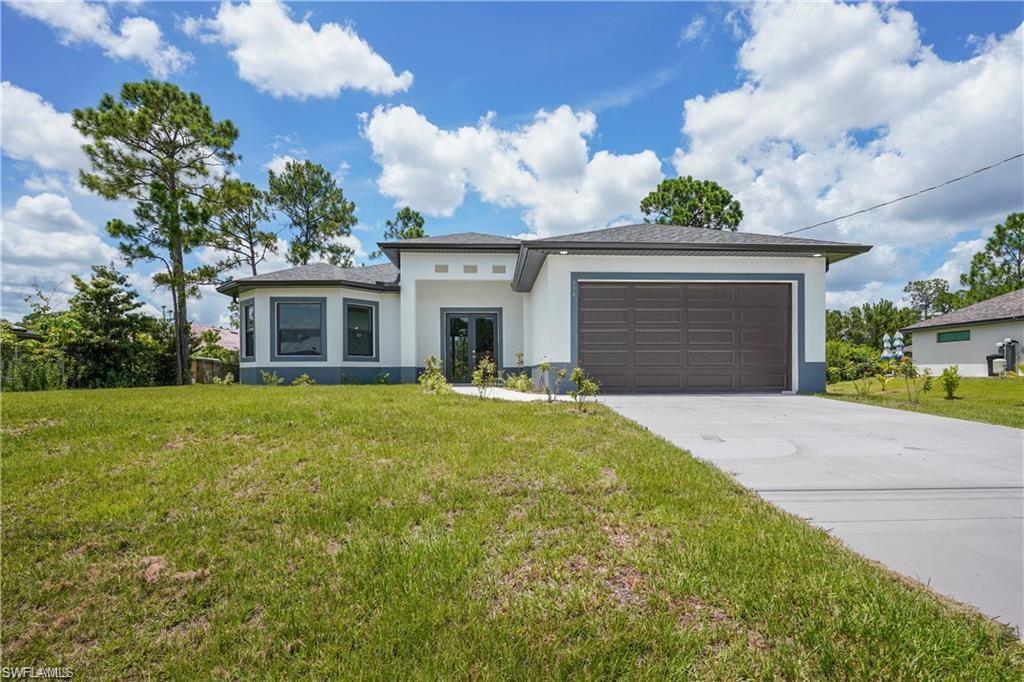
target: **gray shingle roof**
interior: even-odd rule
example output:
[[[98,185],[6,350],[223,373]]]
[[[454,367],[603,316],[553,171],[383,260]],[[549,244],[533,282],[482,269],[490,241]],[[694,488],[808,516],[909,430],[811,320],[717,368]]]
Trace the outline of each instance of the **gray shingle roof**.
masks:
[[[314,263],[234,280],[218,287],[219,292],[233,294],[240,289],[256,286],[288,285],[313,283],[346,284],[364,288],[381,289],[397,289],[398,268],[389,263],[358,267],[344,268],[324,263]]]
[[[917,323],[904,330],[911,331],[937,327],[956,326],[977,323],[1017,319],[1024,319],[1024,287],[1017,290],[938,316]]]
[[[427,246],[431,245],[446,246],[458,245],[463,246],[476,246],[480,247],[493,246],[509,247],[510,246],[519,246],[520,240],[513,238],[475,232],[465,232],[445,235],[400,240],[378,243],[382,246],[405,247]]]
[[[680,226],[642,223],[615,227],[529,241],[530,246],[554,242],[558,243],[615,244],[631,243],[672,244],[755,245],[852,246],[848,243],[784,236]]]

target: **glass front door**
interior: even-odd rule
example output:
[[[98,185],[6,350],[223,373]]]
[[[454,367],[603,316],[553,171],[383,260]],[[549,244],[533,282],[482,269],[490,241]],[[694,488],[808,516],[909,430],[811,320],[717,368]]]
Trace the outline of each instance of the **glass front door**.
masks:
[[[496,360],[497,313],[445,313],[445,371],[448,378],[452,383],[469,383],[478,361],[485,357]]]

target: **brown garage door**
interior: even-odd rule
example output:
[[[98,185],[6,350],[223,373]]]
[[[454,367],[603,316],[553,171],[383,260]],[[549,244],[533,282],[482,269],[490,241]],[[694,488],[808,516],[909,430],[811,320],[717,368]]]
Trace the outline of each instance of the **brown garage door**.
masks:
[[[578,352],[580,365],[599,381],[604,392],[712,392],[781,391],[790,388],[791,297],[789,284],[757,283],[660,283],[582,282],[579,289]]]

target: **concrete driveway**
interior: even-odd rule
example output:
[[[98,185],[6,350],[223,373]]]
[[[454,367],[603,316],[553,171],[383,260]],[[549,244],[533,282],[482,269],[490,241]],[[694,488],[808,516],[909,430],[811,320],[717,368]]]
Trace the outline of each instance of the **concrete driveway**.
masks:
[[[804,396],[604,396],[602,403],[736,477],[739,482],[785,510],[831,531],[851,548],[956,599],[973,605],[986,615],[1024,630],[1024,430]]]

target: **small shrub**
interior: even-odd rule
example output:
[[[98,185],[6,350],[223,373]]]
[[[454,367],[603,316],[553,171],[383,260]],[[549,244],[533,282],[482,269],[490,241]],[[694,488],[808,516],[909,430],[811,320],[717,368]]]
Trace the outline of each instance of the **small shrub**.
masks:
[[[860,345],[840,340],[826,341],[826,367],[837,367],[840,374],[840,380],[851,380],[860,378],[864,375],[860,373],[874,366],[881,358],[880,351],[869,346]]]
[[[899,363],[896,368],[897,374],[903,377],[908,397],[908,401],[915,404],[919,403],[921,393],[931,391],[933,379],[930,369],[920,370],[914,365],[911,359],[904,357]]]
[[[539,380],[546,394],[547,400],[549,403],[554,402],[555,398],[552,392],[549,379],[549,375],[551,364],[547,360],[541,362],[538,368],[540,376]]]
[[[448,383],[443,371],[440,360],[436,356],[432,355],[426,359],[424,371],[420,375],[417,380],[425,392],[429,394],[439,394],[451,392],[451,387]]]
[[[390,373],[386,372],[380,372],[375,376],[374,383],[380,385],[386,385],[391,383],[390,378]]]
[[[961,383],[961,377],[959,374],[958,365],[952,365],[945,368],[942,372],[939,380],[946,395],[946,400],[953,400],[958,389]]]
[[[279,386],[283,384],[283,379],[275,372],[268,372],[260,369],[261,382],[266,385],[271,386]]]
[[[303,373],[296,377],[291,383],[292,386],[309,386],[316,385],[317,382],[307,374]]]
[[[834,384],[839,383],[842,379],[842,373],[839,367],[829,366],[826,370],[826,378],[827,384]]]
[[[574,401],[578,410],[581,412],[586,412],[586,404],[588,400],[597,396],[600,388],[598,382],[589,377],[581,367],[575,367],[572,371],[570,379],[576,386],[568,392]]]
[[[486,398],[489,394],[496,384],[499,376],[497,366],[490,357],[486,356],[477,359],[477,365],[472,374],[472,384],[477,390],[481,398]]]
[[[213,384],[225,385],[229,385],[234,383],[234,377],[233,373],[229,372],[220,378],[215,377],[211,380]]]
[[[504,387],[518,392],[527,393],[533,392],[535,387],[531,378],[525,373],[518,373],[507,376],[504,380]]]

